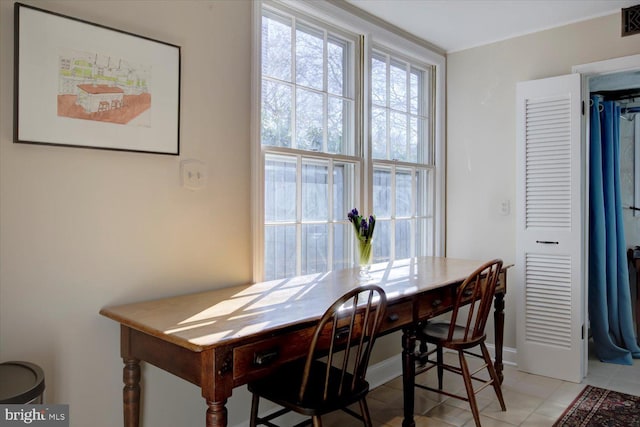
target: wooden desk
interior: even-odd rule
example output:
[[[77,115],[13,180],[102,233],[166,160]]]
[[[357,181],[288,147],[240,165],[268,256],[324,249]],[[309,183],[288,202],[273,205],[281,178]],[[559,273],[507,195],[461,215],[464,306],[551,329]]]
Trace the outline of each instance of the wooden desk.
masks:
[[[317,321],[330,304],[356,284],[356,269],[349,269],[327,273],[232,287],[200,293],[120,306],[103,308],[99,313],[121,323],[121,355],[124,361],[123,380],[124,427],[139,427],[140,383],[140,361],[145,361],[199,386],[206,401],[206,427],[227,427],[226,401],[231,396],[233,388],[265,375],[281,364],[306,355],[308,340]],[[450,310],[456,287],[483,262],[447,258],[426,257],[372,265],[372,283],[377,283],[386,291],[389,303],[381,334],[403,329],[402,342],[404,405],[404,427],[414,426],[415,325],[419,322]],[[504,295],[506,291],[506,268],[501,275],[494,303],[496,353],[495,366],[501,381],[504,317]]]

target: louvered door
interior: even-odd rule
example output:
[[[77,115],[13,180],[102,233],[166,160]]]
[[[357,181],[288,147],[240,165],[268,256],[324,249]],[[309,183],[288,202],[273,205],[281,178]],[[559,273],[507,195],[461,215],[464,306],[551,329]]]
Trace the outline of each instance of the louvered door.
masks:
[[[581,105],[580,74],[519,83],[517,89],[517,143],[516,190],[517,194],[516,269],[516,297],[513,301],[517,306],[517,352],[519,370],[580,383],[585,373],[585,356],[582,329],[585,311],[583,253],[584,220],[582,209],[584,197],[581,140]]]

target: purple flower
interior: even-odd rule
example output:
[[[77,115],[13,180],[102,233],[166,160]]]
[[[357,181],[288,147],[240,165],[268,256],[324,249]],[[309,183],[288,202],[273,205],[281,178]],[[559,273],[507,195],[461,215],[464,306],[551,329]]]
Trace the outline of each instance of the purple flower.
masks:
[[[371,215],[368,218],[368,220],[360,215],[357,209],[354,208],[349,212],[347,216],[349,220],[353,225],[355,231],[359,241],[366,243],[370,242],[372,238],[375,224],[375,216]]]
[[[375,217],[372,215],[370,215],[369,220],[369,238],[372,238],[375,226]]]
[[[358,216],[359,218],[359,213],[357,209],[353,208],[348,214],[348,217],[349,221],[353,223],[355,221],[357,221]]]

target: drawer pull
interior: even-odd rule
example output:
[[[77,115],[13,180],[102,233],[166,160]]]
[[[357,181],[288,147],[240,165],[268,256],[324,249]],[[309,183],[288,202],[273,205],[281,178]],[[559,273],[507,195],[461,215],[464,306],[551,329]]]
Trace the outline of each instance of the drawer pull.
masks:
[[[473,295],[473,290],[469,289],[468,289],[464,291],[463,294],[464,297],[469,297]]]
[[[338,328],[336,329],[335,336],[335,340],[339,340],[346,339],[348,336],[350,331],[350,327],[348,326],[343,326],[345,327]]]
[[[275,361],[278,357],[279,353],[277,349],[271,349],[273,350],[268,350],[264,352],[254,354],[254,365],[259,366],[267,366]]]
[[[440,299],[436,299],[432,302],[432,306],[435,307],[440,306],[442,304],[442,300]]]
[[[397,313],[393,313],[388,316],[388,321],[391,322],[395,322],[399,320],[399,315]]]

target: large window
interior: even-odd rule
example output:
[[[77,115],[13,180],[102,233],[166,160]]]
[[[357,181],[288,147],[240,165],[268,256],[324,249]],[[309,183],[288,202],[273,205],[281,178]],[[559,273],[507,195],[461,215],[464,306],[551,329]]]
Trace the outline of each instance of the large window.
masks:
[[[373,178],[373,209],[377,218],[376,235],[373,241],[374,260],[381,261],[433,254],[434,247],[433,210],[434,196],[433,185],[433,139],[430,132],[430,107],[431,69],[413,64],[394,55],[374,50],[371,60],[371,135]]]
[[[263,5],[261,11],[260,98],[259,128],[260,160],[260,179],[256,180],[259,211],[258,252],[260,279],[268,280],[349,267],[355,260],[354,235],[345,214],[355,206],[365,213],[374,213],[378,220],[374,240],[374,261],[378,261],[432,254],[434,246],[434,156],[432,108],[433,67],[381,46],[370,48],[369,55],[364,55],[363,37],[310,16],[281,7]],[[369,93],[360,92],[362,87],[369,87]]]

